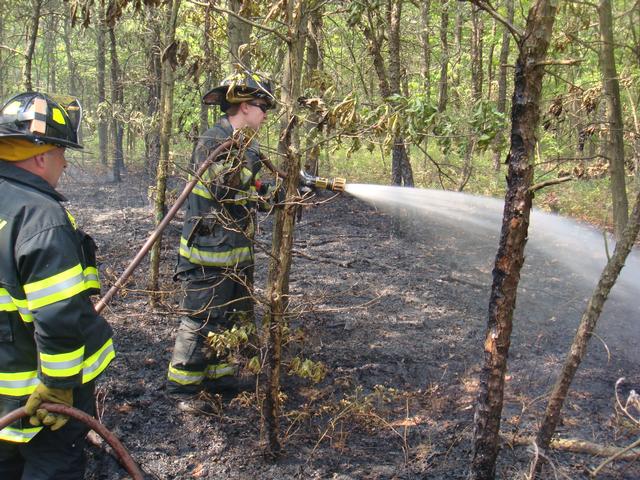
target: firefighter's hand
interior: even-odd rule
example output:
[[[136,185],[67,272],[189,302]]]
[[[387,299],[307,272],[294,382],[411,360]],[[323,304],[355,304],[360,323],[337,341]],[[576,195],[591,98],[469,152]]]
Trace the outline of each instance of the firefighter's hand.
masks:
[[[52,431],[57,430],[66,424],[69,418],[68,416],[50,412],[43,408],[39,408],[43,402],[47,402],[72,406],[73,402],[73,390],[48,387],[41,382],[29,397],[25,406],[25,410],[30,417],[29,421],[31,425],[36,426],[44,425],[50,427]]]

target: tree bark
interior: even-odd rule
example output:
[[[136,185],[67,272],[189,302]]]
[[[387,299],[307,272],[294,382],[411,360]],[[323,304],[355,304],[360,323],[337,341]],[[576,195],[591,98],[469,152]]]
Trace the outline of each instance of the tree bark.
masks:
[[[440,61],[440,73],[438,97],[438,112],[444,112],[446,109],[448,101],[448,75],[449,53],[448,37],[449,19],[448,13],[449,5],[448,0],[442,0],[442,5],[440,27],[440,46],[441,50]]]
[[[104,0],[100,0],[98,6],[96,31],[97,53],[97,76],[98,104],[104,107],[106,100],[106,46],[105,33],[106,29],[105,16],[105,5]],[[97,114],[99,149],[100,161],[102,165],[106,166],[108,162],[108,154],[107,150],[108,140],[108,125],[104,113],[104,108],[102,108],[102,113]]]
[[[480,376],[479,389],[474,419],[474,439],[470,478],[474,480],[488,480],[495,478],[495,465],[498,453],[500,422],[504,391],[504,383],[517,290],[524,257],[532,199],[532,194],[529,189],[532,183],[537,127],[540,115],[540,103],[544,66],[540,63],[545,60],[557,9],[557,2],[550,0],[538,0],[529,12],[524,36],[519,41],[519,56],[516,63],[512,112],[511,144],[508,160],[507,188],[499,248],[493,271],[493,279],[484,349],[484,363]]]
[[[429,99],[431,95],[431,83],[430,78],[431,58],[430,33],[430,16],[431,0],[425,0],[421,2],[420,24],[421,26],[420,36],[422,55],[421,74],[423,81],[424,89],[426,97]]]
[[[251,25],[239,19],[232,15],[228,15],[227,21],[227,25],[229,52],[229,60],[231,64],[240,64],[246,69],[251,70],[251,55],[249,49],[245,48],[243,52],[238,51],[241,46],[250,43],[252,27]],[[241,15],[241,9],[244,3],[240,0],[228,0],[228,6],[230,10],[237,14]]]
[[[281,101],[284,111],[281,134],[278,149],[285,159],[285,171],[287,172],[285,205],[276,210],[273,231],[271,257],[266,289],[268,302],[263,322],[263,343],[266,347],[265,363],[264,402],[262,408],[263,428],[262,432],[265,440],[265,456],[272,458],[280,457],[281,450],[279,419],[281,410],[280,401],[280,385],[282,333],[288,307],[289,281],[296,212],[295,198],[297,194],[298,176],[301,161],[299,150],[292,145],[297,119],[295,109],[297,99],[301,92],[301,78],[307,23],[308,0],[288,0],[285,5],[285,13],[288,30],[288,39],[281,88]]]
[[[321,76],[324,68],[323,27],[323,8],[315,8],[309,16],[308,27],[306,66],[306,73],[308,79],[317,71]],[[319,160],[321,148],[317,142],[320,132],[318,128],[321,118],[318,112],[313,111],[307,116],[306,136],[306,146],[305,150],[306,154],[305,162],[304,166],[305,170],[313,175],[318,175],[319,167]],[[325,93],[321,91],[319,95]]]
[[[499,65],[498,87],[497,110],[501,113],[506,112],[507,90],[507,63],[509,58],[511,34],[506,27],[503,27],[502,42],[499,59],[500,67]],[[512,25],[514,20],[514,0],[505,0],[507,11],[507,21]],[[494,153],[493,162],[494,170],[499,172],[501,153],[497,148]],[[502,131],[498,135],[503,138]]]
[[[33,58],[37,40],[40,21],[40,14],[42,6],[42,0],[32,0],[32,13],[29,28],[29,33],[27,40],[25,58],[25,62],[23,70],[23,84],[26,91],[33,91],[33,85],[32,74]]]
[[[472,24],[471,59],[471,71],[472,95],[474,102],[480,101],[482,97],[483,83],[483,41],[484,23],[479,11],[479,9],[476,5],[472,5],[472,11],[471,16]]]
[[[587,346],[609,294],[616,281],[633,246],[640,230],[640,193],[638,193],[631,218],[615,248],[613,255],[609,260],[600,277],[598,284],[593,293],[582,316],[580,324],[575,336],[569,353],[566,358],[561,372],[557,379],[550,397],[543,420],[537,435],[536,442],[538,446],[543,452],[547,451],[559,421],[561,410],[572,382],[586,352]],[[538,456],[531,469],[536,475],[540,474],[542,463],[542,456]]]
[[[173,97],[175,82],[174,66],[172,63],[171,54],[167,52],[174,46],[178,14],[181,0],[170,0],[166,5],[167,11],[167,18],[165,34],[165,52],[162,61],[162,79],[160,116],[161,120],[160,139],[160,156],[156,176],[156,183],[154,208],[155,224],[157,228],[165,215],[166,193],[166,180],[170,158],[170,144],[172,127],[173,107]],[[159,271],[162,237],[161,235],[151,249],[150,256],[149,289],[151,293],[151,303],[155,305],[156,298],[155,293],[158,289],[159,281]]]
[[[624,148],[622,113],[619,84],[616,68],[613,32],[612,6],[610,0],[600,0],[598,7],[601,45],[599,52],[600,66],[603,79],[603,89],[606,103],[608,130],[604,150],[605,154],[609,161],[609,172],[611,179],[611,191],[613,207],[613,214],[614,232],[616,239],[620,239],[628,218],[628,202],[625,181]]]
[[[110,26],[108,30],[110,50],[111,72],[111,87],[112,121],[113,163],[112,167],[113,181],[117,183],[121,181],[121,174],[124,169],[124,163],[123,140],[124,130],[122,122],[119,118],[122,112],[123,100],[123,89],[119,63],[117,55],[117,46],[115,34],[115,26]]]
[[[401,89],[401,69],[400,46],[400,34],[403,0],[391,0],[389,3],[388,19],[389,23],[389,86],[391,94],[399,94]],[[393,185],[403,185],[409,187],[413,187],[414,183],[412,169],[405,143],[403,136],[400,134],[395,136],[393,143],[392,160],[392,176],[391,180]]]
[[[161,55],[162,45],[160,20],[158,19],[159,11],[154,9],[147,9],[145,13],[148,32],[146,35],[147,71],[147,115],[151,120],[150,130],[145,134],[145,170],[149,175],[154,174],[157,170],[160,153],[160,117],[159,113],[160,107],[162,70]]]

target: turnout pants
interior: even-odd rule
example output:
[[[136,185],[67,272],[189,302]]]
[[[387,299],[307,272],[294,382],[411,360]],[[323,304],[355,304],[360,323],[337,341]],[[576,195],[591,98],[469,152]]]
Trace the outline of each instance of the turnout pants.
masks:
[[[29,443],[17,443],[0,441],[0,479],[5,480],[83,480],[86,466],[86,461],[84,452],[85,438],[89,428],[83,423],[71,418],[63,427],[54,432],[45,426]],[[94,381],[75,389],[73,406],[91,415],[95,415]],[[9,397],[1,397],[0,402],[0,414],[4,415],[9,411],[19,407],[24,403]],[[18,421],[26,427],[29,421],[26,417]]]
[[[218,358],[206,341],[210,332],[218,333],[231,328],[234,324],[249,320],[253,322],[253,303],[251,297],[253,274],[253,267],[247,267],[243,271],[225,270],[208,271],[204,277],[201,271],[184,272],[177,277],[182,280],[183,294],[181,301],[181,308],[185,314],[181,317],[167,378],[167,390],[171,393],[196,393],[201,390],[205,381],[237,374],[237,367],[222,358]]]

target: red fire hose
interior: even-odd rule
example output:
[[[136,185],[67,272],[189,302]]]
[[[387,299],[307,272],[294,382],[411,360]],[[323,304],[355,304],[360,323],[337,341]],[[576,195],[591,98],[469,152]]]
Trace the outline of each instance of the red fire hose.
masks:
[[[219,145],[208,157],[198,169],[193,179],[187,183],[183,191],[172,207],[149,237],[127,268],[110,289],[95,305],[96,312],[100,313],[111,299],[123,286],[176,214],[201,177],[222,151],[232,145],[234,141],[230,139]],[[42,407],[51,412],[63,414],[83,422],[102,437],[113,449],[122,465],[134,480],[143,480],[144,476],[134,460],[118,438],[96,419],[82,411],[65,405],[48,403],[43,403]],[[21,418],[28,415],[23,407],[12,411],[0,419],[0,430]]]
[[[63,414],[78,420],[84,423],[101,436],[112,448],[122,465],[134,480],[144,480],[144,476],[142,472],[126,449],[116,436],[97,420],[83,411],[65,405],[49,403],[43,403],[41,407],[53,413]],[[9,413],[0,419],[0,430],[10,425],[21,418],[27,416],[25,408],[21,407]]]

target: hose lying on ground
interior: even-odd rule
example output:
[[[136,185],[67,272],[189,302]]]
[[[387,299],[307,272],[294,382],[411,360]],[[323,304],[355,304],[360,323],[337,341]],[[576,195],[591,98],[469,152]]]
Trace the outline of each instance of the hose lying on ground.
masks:
[[[124,446],[115,435],[96,419],[84,412],[75,408],[59,404],[47,403],[43,403],[41,407],[51,412],[66,415],[84,423],[97,433],[110,445],[117,456],[121,464],[131,476],[135,480],[144,480],[144,475],[138,466]],[[10,425],[21,418],[27,416],[25,409],[21,407],[0,418],[0,430]]]

